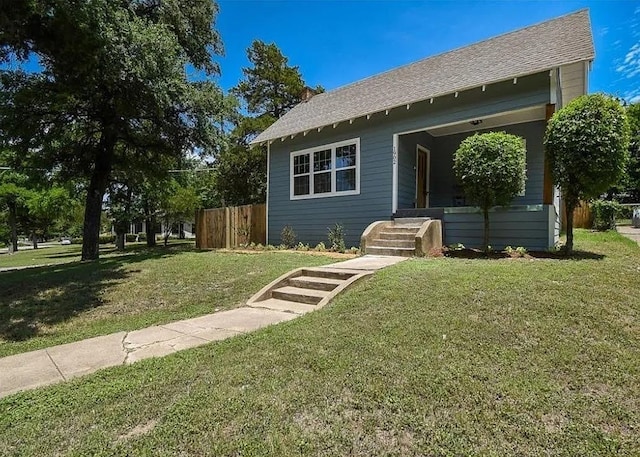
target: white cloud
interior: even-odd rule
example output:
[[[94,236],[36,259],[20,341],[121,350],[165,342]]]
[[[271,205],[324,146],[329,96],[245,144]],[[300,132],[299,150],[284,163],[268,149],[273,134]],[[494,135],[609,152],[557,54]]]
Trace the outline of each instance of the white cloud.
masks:
[[[640,102],[640,88],[636,88],[631,90],[630,90],[623,94],[622,97],[625,100],[629,103],[635,103]]]
[[[618,65],[615,70],[623,76],[627,78],[631,78],[640,75],[640,43],[635,43],[629,50],[624,57],[623,63]]]

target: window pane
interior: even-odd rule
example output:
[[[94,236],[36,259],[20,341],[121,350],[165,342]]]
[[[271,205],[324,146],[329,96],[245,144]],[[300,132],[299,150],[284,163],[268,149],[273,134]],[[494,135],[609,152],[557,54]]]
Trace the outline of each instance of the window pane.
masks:
[[[336,191],[340,192],[341,191],[356,190],[356,169],[349,169],[347,170],[340,170],[336,172]]]
[[[352,145],[347,145],[336,148],[336,168],[343,168],[352,166],[356,166],[356,144],[350,144]]]
[[[314,194],[331,192],[331,172],[322,173],[314,174]]]
[[[314,153],[314,172],[329,170],[331,169],[331,149],[328,150],[318,151]]]
[[[309,176],[307,175],[303,176],[294,177],[294,195],[309,195]]]
[[[294,156],[294,175],[304,174],[305,173],[309,173],[309,154]]]

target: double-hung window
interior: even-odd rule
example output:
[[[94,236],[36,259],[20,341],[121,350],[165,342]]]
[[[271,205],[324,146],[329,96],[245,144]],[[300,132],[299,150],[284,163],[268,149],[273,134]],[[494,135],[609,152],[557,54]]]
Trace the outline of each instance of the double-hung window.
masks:
[[[291,153],[291,186],[290,199],[316,198],[330,196],[359,194],[360,143],[358,138]]]

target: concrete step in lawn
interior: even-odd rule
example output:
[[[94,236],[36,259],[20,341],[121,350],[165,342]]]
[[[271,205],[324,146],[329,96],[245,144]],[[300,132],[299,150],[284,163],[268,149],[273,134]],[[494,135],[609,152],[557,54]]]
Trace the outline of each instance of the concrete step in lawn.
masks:
[[[249,300],[247,305],[253,307],[264,308],[301,314],[308,312],[326,305],[335,295],[344,290],[356,281],[372,273],[371,271],[352,270],[341,268],[318,267],[320,268],[303,268],[294,270],[282,276],[266,286]]]
[[[367,254],[383,256],[411,257],[415,255],[415,247],[395,247],[373,246],[367,246],[366,250]]]

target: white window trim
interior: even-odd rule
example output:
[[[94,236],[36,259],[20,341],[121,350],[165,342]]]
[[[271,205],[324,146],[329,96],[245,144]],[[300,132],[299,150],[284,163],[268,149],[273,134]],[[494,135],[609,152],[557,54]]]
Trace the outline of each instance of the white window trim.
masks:
[[[290,152],[290,200],[298,200],[353,195],[360,195],[360,137],[356,138],[296,151]],[[313,168],[313,153],[331,148],[331,192],[313,194],[314,184],[314,175],[321,172],[314,173]],[[296,156],[309,154],[309,194],[303,195],[294,195],[294,159]],[[356,145],[356,163],[355,167],[344,167],[336,170],[336,149],[339,147],[354,144]],[[356,185],[355,190],[339,191],[336,190],[336,171],[355,168],[356,176]]]

